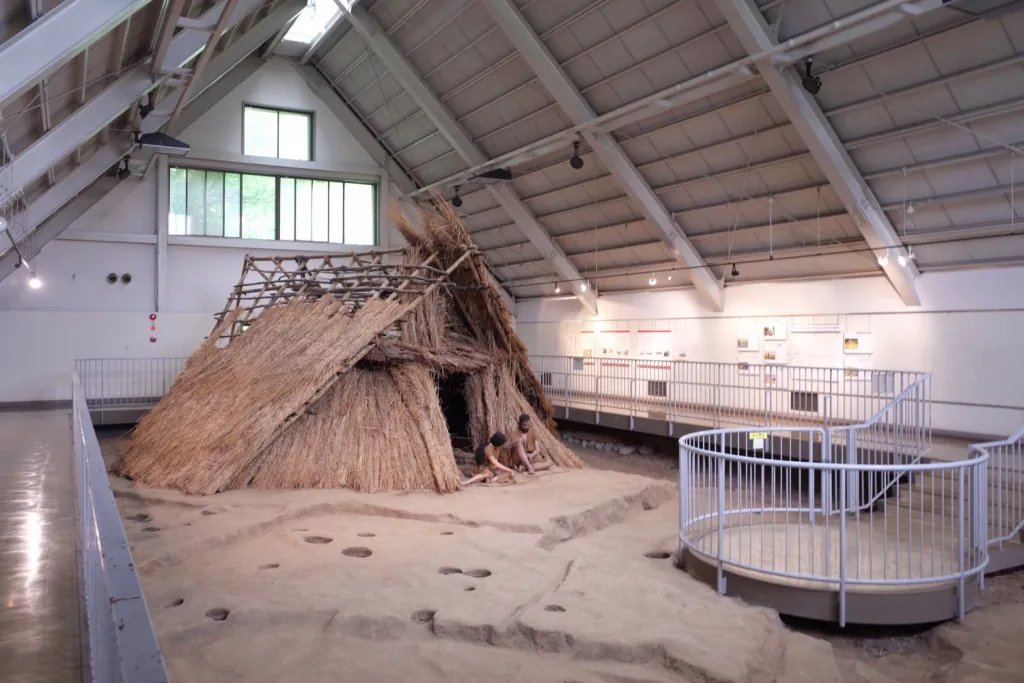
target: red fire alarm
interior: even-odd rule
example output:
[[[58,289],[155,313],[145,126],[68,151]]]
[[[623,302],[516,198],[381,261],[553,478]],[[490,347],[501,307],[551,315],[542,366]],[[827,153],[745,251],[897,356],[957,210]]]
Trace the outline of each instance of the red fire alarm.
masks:
[[[148,339],[151,343],[155,343],[157,340],[158,339],[154,336],[152,336]]]
[[[149,315],[149,320],[154,321],[157,319],[157,315],[156,313],[152,313],[150,314]]]

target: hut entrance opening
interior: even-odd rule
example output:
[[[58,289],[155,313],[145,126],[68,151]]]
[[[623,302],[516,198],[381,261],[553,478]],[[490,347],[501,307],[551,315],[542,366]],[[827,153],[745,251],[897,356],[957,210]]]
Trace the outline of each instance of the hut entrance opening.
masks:
[[[466,389],[467,375],[463,373],[449,373],[437,376],[438,393],[442,410],[446,421],[453,447],[468,449],[472,447],[469,428],[469,412],[466,400]]]

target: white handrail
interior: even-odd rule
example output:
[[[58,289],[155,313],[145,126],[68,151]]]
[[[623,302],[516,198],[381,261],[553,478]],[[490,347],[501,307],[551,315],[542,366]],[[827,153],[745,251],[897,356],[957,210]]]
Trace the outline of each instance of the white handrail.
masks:
[[[81,381],[76,373],[72,378],[74,446],[77,505],[79,575],[87,629],[83,637],[88,639],[89,667],[85,680],[97,683],[167,683],[168,677],[124,530],[109,483],[98,441],[92,424]]]
[[[781,581],[834,586],[839,594],[839,624],[845,625],[849,587],[922,586],[957,581],[957,615],[962,619],[966,611],[965,584],[969,578],[982,575],[988,562],[986,529],[988,453],[980,448],[966,461],[924,463],[921,459],[930,444],[925,407],[928,377],[921,377],[887,401],[874,415],[859,424],[805,428],[751,427],[707,430],[680,437],[680,549],[701,556],[716,566],[718,592],[725,593],[725,570],[763,574]],[[846,457],[834,458],[833,446]]]

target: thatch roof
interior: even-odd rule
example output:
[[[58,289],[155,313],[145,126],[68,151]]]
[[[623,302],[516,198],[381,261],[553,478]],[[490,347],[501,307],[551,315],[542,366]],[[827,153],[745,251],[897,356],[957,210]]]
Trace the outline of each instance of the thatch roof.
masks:
[[[550,405],[529,367],[526,351],[497,292],[489,285],[484,264],[458,219],[445,207],[424,212],[422,233],[398,222],[408,242],[401,265],[383,263],[392,252],[353,255],[347,265],[340,256],[246,258],[242,276],[212,334],[190,359],[165,398],[139,422],[119,471],[146,484],[201,494],[248,486],[266,488],[347,487],[362,491],[415,490],[454,491],[460,482],[435,384],[435,374],[466,373],[468,416],[473,439],[482,440],[494,431],[510,429],[516,416],[524,412],[537,416],[540,443],[556,464],[575,468],[583,465],[553,434]]]

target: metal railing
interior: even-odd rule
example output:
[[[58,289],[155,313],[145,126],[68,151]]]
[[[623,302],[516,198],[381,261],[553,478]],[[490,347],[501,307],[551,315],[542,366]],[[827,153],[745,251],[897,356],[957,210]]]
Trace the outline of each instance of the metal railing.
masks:
[[[714,428],[737,426],[760,426],[827,427],[858,424],[869,419],[909,388],[917,387],[926,423],[930,424],[930,374],[921,372],[694,361],[530,355],[530,363],[554,405],[563,409],[567,418],[570,409],[593,410],[599,423],[602,411],[628,415],[631,421],[637,417],[660,419],[670,423],[690,420]],[[930,428],[926,436],[930,444]]]
[[[970,452],[976,456],[987,456],[989,461],[989,478],[987,484],[988,506],[988,524],[987,533],[989,544],[1002,547],[1005,542],[1020,542],[1020,535],[1024,529],[1024,468],[1024,426],[1006,440],[970,445]]]
[[[827,587],[839,591],[839,625],[845,625],[849,587],[916,587],[954,582],[959,583],[957,613],[962,620],[965,610],[965,580],[982,573],[988,561],[988,452],[974,450],[966,461],[921,463],[930,441],[923,389],[918,383],[904,389],[870,419],[852,426],[762,427],[706,430],[680,438],[680,545],[716,565],[718,591],[725,593],[724,574],[726,570],[773,576],[775,581],[813,589]]]
[[[75,374],[72,379],[73,431],[76,487],[77,547],[81,592],[88,644],[88,669],[82,680],[92,683],[164,683],[168,677],[123,527],[107,477],[107,472],[93,426],[81,380]]]
[[[168,357],[164,358],[112,359],[79,359],[75,361],[75,371],[81,379],[86,403],[92,409],[117,408],[154,405],[165,395],[184,366],[185,357]]]

